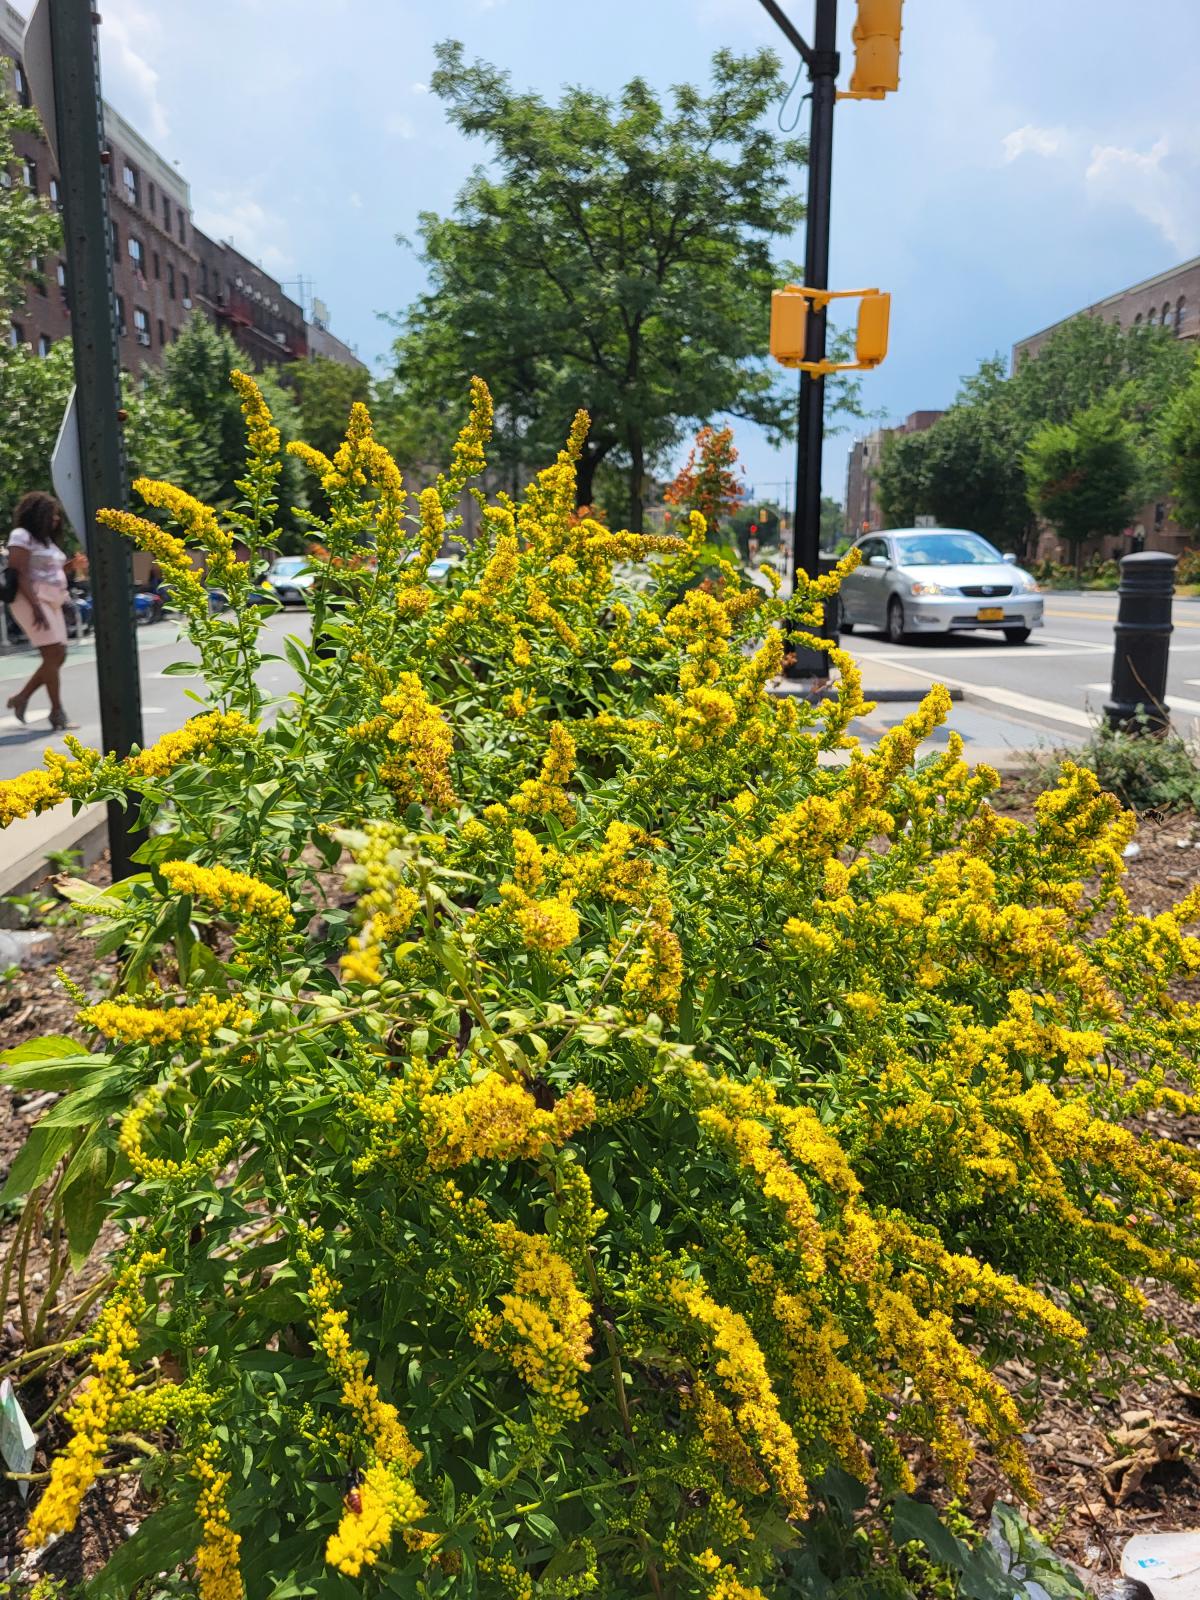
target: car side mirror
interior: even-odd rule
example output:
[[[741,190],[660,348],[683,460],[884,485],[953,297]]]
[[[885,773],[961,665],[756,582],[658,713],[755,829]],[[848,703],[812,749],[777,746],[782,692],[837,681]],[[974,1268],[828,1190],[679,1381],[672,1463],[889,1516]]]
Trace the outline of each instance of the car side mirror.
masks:
[[[1005,563],[1015,565],[1017,561],[1017,557],[1015,553],[1011,552],[1004,553],[1002,558]]]
[[[885,570],[889,568],[891,563],[887,557],[883,555],[872,555],[868,561],[868,567]]]

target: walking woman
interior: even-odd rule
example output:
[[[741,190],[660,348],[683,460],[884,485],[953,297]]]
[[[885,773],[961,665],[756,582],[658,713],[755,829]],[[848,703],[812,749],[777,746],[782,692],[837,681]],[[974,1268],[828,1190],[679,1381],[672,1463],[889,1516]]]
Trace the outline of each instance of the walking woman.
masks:
[[[41,664],[20,691],[6,702],[18,720],[24,722],[28,700],[39,687],[45,687],[50,700],[50,722],[53,729],[62,730],[70,726],[60,698],[60,671],[66,655],[67,631],[63,607],[69,596],[66,573],[69,558],[59,543],[63,525],[62,507],[54,497],[38,490],[25,494],[15,510],[15,527],[8,539],[8,565],[17,577],[17,592],[9,607],[28,641],[40,651]]]

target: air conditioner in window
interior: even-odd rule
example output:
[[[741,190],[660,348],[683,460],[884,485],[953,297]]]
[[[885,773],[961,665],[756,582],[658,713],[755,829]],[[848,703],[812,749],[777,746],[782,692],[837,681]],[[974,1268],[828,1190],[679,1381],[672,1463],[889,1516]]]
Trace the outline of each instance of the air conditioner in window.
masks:
[[[193,304],[192,299],[186,296],[182,298],[182,305],[185,310],[190,310]]]
[[[139,330],[136,335],[138,343],[143,346],[149,347],[151,343],[151,336],[149,332]]]
[[[287,340],[285,332],[277,331],[274,335],[275,342],[281,346],[286,346]]]

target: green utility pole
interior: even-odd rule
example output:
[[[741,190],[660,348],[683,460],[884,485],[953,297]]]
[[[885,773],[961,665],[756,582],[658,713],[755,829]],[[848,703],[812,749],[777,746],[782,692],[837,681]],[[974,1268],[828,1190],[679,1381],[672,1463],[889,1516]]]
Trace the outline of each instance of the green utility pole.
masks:
[[[40,0],[39,7],[48,6],[54,105],[39,107],[56,152],[62,198],[67,291],[71,314],[85,527],[77,531],[86,537],[92,588],[102,740],[105,751],[123,756],[143,741],[139,674],[135,632],[131,550],[127,540],[96,523],[99,509],[127,505],[127,480],[123,441],[112,244],[96,25],[100,17],[85,0]],[[110,801],[108,815],[112,875],[115,881],[133,871],[132,853],[137,843],[125,808]]]

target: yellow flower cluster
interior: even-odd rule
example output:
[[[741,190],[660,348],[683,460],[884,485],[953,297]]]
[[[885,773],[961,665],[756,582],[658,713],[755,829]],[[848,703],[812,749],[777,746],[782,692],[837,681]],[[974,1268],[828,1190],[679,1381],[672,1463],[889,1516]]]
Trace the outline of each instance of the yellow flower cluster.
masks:
[[[422,1104],[425,1140],[432,1169],[454,1168],[475,1159],[535,1158],[545,1145],[560,1146],[595,1118],[596,1102],[591,1089],[577,1085],[558,1100],[552,1111],[540,1110],[532,1094],[520,1084],[506,1081],[493,1071],[484,1078],[453,1094],[429,1096]]]
[[[99,1347],[92,1359],[93,1376],[64,1415],[72,1430],[72,1438],[51,1464],[49,1482],[26,1527],[25,1547],[37,1549],[52,1535],[71,1531],[76,1523],[83,1497],[99,1473],[112,1435],[118,1431],[122,1410],[133,1390],[134,1376],[128,1359],[139,1343],[138,1327],[148,1307],[142,1286],[145,1276],[164,1261],[163,1254],[146,1252],[119,1272],[114,1289],[92,1328],[88,1341]]]
[[[147,505],[164,512],[182,527],[188,536],[199,544],[205,555],[204,583],[198,585],[203,592],[206,584],[221,588],[238,604],[249,586],[249,565],[237,558],[232,534],[221,527],[215,512],[211,508],[184,491],[164,482],[141,477],[134,481],[133,489]],[[195,594],[189,586],[187,610],[198,606],[199,600],[203,600],[203,615],[207,613],[207,593]],[[187,555],[188,569],[183,581],[190,586],[200,575]],[[177,573],[159,558],[160,563],[173,584],[178,581]]]
[[[711,1350],[715,1375],[733,1398],[735,1418],[744,1435],[754,1444],[766,1472],[792,1517],[804,1517],[810,1502],[795,1437],[783,1417],[771,1383],[764,1354],[744,1317],[713,1300],[702,1278],[692,1281],[676,1279],[669,1286],[668,1300],[677,1312],[699,1328]]]
[[[455,796],[449,770],[454,740],[445,719],[430,700],[416,673],[405,671],[399,675],[395,689],[381,701],[382,716],[350,728],[347,735],[353,739],[373,741],[381,735],[394,749],[381,764],[380,776],[400,804],[425,803],[435,809],[445,809],[454,804]]]
[[[295,925],[287,895],[251,876],[219,866],[205,867],[192,862],[177,861],[162,863],[159,870],[172,890],[211,905],[239,920],[281,933]]]
[[[73,760],[54,750],[44,752],[45,770],[33,770],[10,780],[0,780],[0,829],[26,816],[39,814],[68,798],[85,796],[91,787],[113,763],[103,761],[97,752],[86,750],[74,741],[68,741],[77,753]]]
[[[239,398],[247,431],[250,454],[259,460],[256,464],[277,464],[280,453],[280,433],[258,386],[250,376],[236,368],[230,372],[230,382]]]
[[[525,945],[529,950],[552,954],[566,948],[579,938],[580,922],[578,914],[568,900],[557,896],[539,899],[531,897],[515,885],[501,885],[500,892],[502,900],[513,909],[513,919]]]
[[[343,978],[370,986],[378,983],[382,976],[382,957],[384,946],[398,939],[408,928],[418,909],[420,897],[404,881],[406,866],[400,847],[405,836],[395,824],[375,823],[368,826],[354,844],[355,867],[349,879],[351,886],[360,891],[358,911],[362,924],[354,940],[340,960]]]
[[[220,1029],[241,1029],[251,1020],[251,1011],[238,999],[220,1000],[213,994],[204,994],[194,1003],[152,1007],[140,1005],[134,998],[123,996],[85,1008],[78,1013],[79,1024],[94,1029],[113,1041],[151,1046],[176,1045],[204,1046]]]
[[[240,1567],[241,1536],[232,1530],[226,1492],[230,1481],[230,1472],[219,1468],[219,1444],[211,1439],[196,1453],[191,1470],[200,1484],[196,1510],[202,1529],[202,1539],[195,1556],[199,1600],[241,1600],[245,1593]]]
[[[232,1135],[222,1136],[209,1150],[180,1162],[147,1155],[144,1145],[145,1124],[162,1108],[162,1092],[156,1087],[151,1087],[130,1109],[122,1119],[118,1136],[118,1145],[136,1173],[145,1180],[189,1182],[220,1169],[234,1148],[235,1140]]]
[[[376,1384],[367,1376],[367,1357],[352,1346],[347,1330],[347,1313],[337,1305],[341,1285],[318,1263],[310,1269],[309,1301],[315,1313],[314,1334],[332,1374],[342,1382],[341,1402],[355,1414],[370,1460],[359,1494],[359,1507],[347,1506],[336,1531],[326,1545],[326,1561],[351,1576],[358,1576],[364,1566],[373,1566],[397,1530],[407,1528],[421,1518],[428,1508],[412,1486],[411,1475],[421,1458],[400,1421],[397,1408],[382,1399]]]
[[[653,1012],[668,1020],[675,1019],[682,990],[683,968],[682,945],[663,916],[651,916],[640,949],[627,970],[622,986],[625,1001],[634,1015],[643,1016]]]
[[[241,752],[257,738],[258,729],[240,713],[215,711],[192,718],[181,728],[164,734],[153,744],[125,759],[124,769],[130,778],[137,780],[165,777],[186,762],[205,755]]]
[[[525,780],[508,804],[519,815],[554,816],[568,829],[575,823],[575,813],[564,788],[571,780],[575,769],[577,750],[574,738],[563,723],[556,721],[550,726],[549,743],[538,778]]]
[[[708,1591],[711,1600],[767,1600],[760,1588],[741,1583],[731,1565],[722,1562],[719,1556],[710,1548],[697,1557],[697,1565],[711,1580],[711,1586]]]
[[[147,519],[123,510],[101,509],[97,514],[97,521],[123,537],[128,538],[157,562],[170,586],[174,604],[195,619],[208,616],[209,606],[207,590],[184,542]]]
[[[728,652],[732,628],[728,611],[716,597],[700,589],[691,589],[681,603],[669,612],[663,624],[663,634],[683,650],[685,660],[679,675],[680,688],[686,690],[713,684],[719,678],[723,659]]]
[[[564,1419],[581,1417],[586,1409],[578,1391],[579,1376],[586,1370],[590,1351],[590,1306],[587,1297],[579,1290],[569,1264],[552,1249],[547,1239],[521,1231],[507,1221],[490,1224],[490,1243],[512,1269],[512,1291],[499,1296],[502,1313],[478,1325],[475,1337],[488,1348],[502,1348],[516,1371],[551,1412]]]

